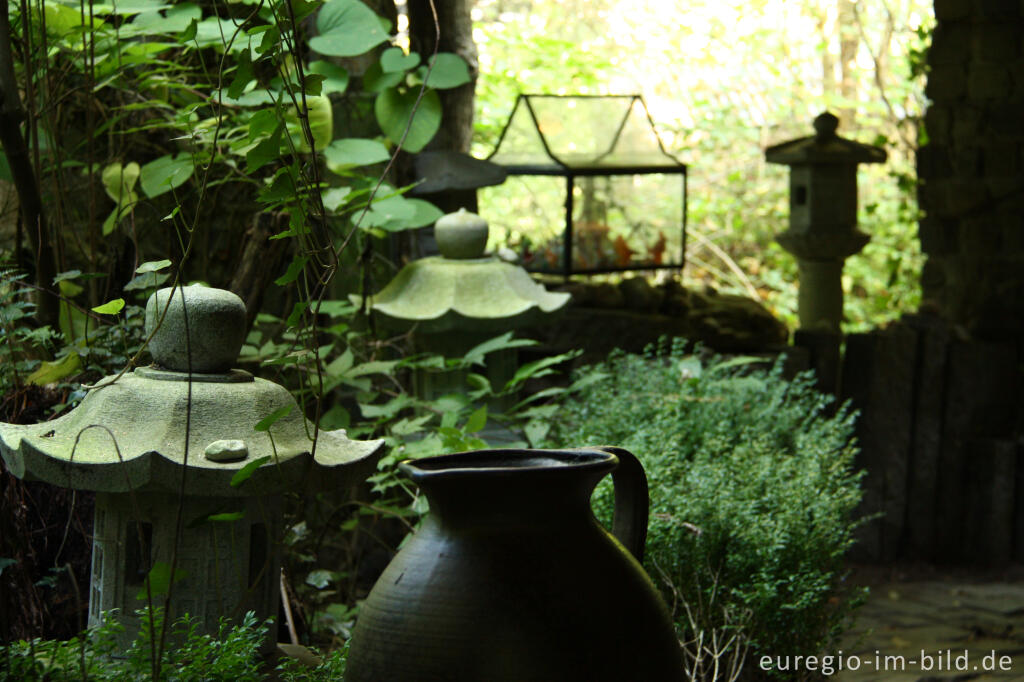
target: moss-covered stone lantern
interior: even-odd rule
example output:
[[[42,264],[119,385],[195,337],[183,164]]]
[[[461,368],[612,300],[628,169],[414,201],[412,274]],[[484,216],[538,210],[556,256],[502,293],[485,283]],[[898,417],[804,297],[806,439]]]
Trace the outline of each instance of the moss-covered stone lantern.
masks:
[[[779,244],[797,257],[800,277],[798,307],[800,327],[805,330],[839,333],[843,307],[842,272],[845,259],[864,248],[870,237],[857,229],[857,166],[861,163],[883,163],[887,157],[886,150],[845,139],[837,135],[838,117],[826,112],[814,119],[815,134],[769,147],[766,151],[766,161],[790,166],[790,210],[789,229],[777,236]]]
[[[435,239],[442,255],[423,258],[409,263],[377,294],[368,300],[369,308],[382,326],[398,331],[415,328],[418,350],[451,357],[461,356],[478,344],[500,334],[540,322],[566,305],[570,294],[549,292],[519,266],[485,254],[489,225],[479,216],[464,210],[441,217],[435,225]],[[439,375],[419,375],[417,389],[426,397],[434,397],[455,390],[462,390],[464,378],[453,372]],[[494,387],[499,387],[514,374],[516,357],[514,351],[491,353],[486,372]],[[353,303],[360,304],[358,296],[352,296]]]
[[[352,441],[343,430],[320,432],[314,444],[312,428],[286,388],[232,367],[245,336],[245,306],[239,297],[225,290],[193,286],[156,291],[147,304],[146,323],[154,365],[100,381],[74,410],[53,421],[28,426],[0,424],[0,455],[14,476],[97,493],[89,603],[89,624],[97,624],[103,612],[116,609],[130,639],[140,626],[134,612],[146,603],[140,597],[152,566],[177,567],[170,612],[174,619],[187,613],[214,635],[220,616],[236,617],[253,610],[260,620],[278,615],[282,524],[282,494],[287,491],[342,490],[373,472],[383,441]]]

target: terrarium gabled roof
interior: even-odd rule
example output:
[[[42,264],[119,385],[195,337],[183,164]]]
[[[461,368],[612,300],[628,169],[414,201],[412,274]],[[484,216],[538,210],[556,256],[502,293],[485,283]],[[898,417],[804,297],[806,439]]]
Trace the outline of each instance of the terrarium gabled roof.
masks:
[[[510,173],[561,173],[565,171],[610,170],[664,170],[678,172],[686,166],[665,151],[657,134],[645,104],[639,95],[608,96],[523,94],[519,96],[495,150],[487,160],[505,167]]]

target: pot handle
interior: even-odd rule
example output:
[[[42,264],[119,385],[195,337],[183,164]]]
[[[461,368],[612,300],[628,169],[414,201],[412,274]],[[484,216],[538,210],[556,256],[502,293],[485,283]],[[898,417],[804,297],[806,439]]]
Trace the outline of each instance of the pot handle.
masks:
[[[622,448],[611,446],[601,446],[596,449],[615,455],[620,462],[612,474],[614,489],[614,514],[612,528],[612,533],[635,558],[642,564],[647,533],[649,508],[649,492],[647,479],[640,461],[630,452]]]

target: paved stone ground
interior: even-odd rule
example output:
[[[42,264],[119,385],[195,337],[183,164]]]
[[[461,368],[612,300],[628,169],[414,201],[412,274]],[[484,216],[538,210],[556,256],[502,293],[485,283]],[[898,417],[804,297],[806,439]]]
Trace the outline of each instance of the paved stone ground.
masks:
[[[853,571],[854,582],[871,586],[869,601],[860,609],[854,629],[844,638],[841,648],[844,668],[852,668],[851,657],[860,661],[859,671],[845,669],[830,678],[844,682],[865,682],[872,681],[913,682],[991,680],[1024,682],[1024,567],[1016,567],[998,574],[943,574],[932,569],[862,569]]]

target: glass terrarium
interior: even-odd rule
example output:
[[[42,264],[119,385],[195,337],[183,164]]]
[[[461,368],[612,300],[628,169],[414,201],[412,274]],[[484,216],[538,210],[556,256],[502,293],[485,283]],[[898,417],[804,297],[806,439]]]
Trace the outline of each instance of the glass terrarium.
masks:
[[[686,166],[664,150],[641,96],[520,95],[495,149],[487,159],[504,167],[510,176],[503,185],[480,191],[480,202],[493,221],[493,233],[506,232],[506,245],[519,253],[524,266],[531,271],[566,275],[664,268],[681,268],[684,262],[686,209]]]

